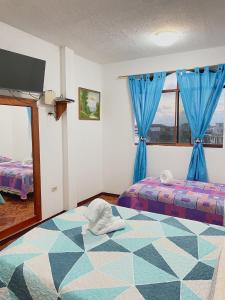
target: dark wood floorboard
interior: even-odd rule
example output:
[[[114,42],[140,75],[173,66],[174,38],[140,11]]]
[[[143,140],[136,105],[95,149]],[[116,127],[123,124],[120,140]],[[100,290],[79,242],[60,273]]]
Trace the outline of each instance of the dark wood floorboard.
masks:
[[[98,198],[101,198],[105,200],[111,204],[116,205],[117,203],[118,197],[116,196],[102,195]],[[86,206],[88,203],[87,201]]]

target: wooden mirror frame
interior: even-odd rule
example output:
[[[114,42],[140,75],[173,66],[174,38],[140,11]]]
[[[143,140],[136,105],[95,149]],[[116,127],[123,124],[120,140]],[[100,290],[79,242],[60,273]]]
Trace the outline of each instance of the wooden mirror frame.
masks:
[[[39,132],[39,126],[38,109],[37,104],[35,100],[15,97],[11,97],[5,96],[0,95],[0,105],[18,106],[25,107],[30,107],[32,112],[31,126],[32,134],[32,147],[33,169],[34,195],[34,216],[24,221],[6,229],[0,232],[0,242],[5,239],[10,237],[10,236],[14,235],[36,223],[37,223],[42,219],[41,204],[41,190],[40,167],[40,155]]]

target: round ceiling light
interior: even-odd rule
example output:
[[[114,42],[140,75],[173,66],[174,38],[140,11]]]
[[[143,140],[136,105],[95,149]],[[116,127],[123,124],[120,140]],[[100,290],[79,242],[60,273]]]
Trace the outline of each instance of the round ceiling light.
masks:
[[[157,32],[152,34],[151,39],[155,44],[163,47],[170,46],[174,44],[179,38],[180,37],[180,33],[173,31],[165,31],[161,32]]]

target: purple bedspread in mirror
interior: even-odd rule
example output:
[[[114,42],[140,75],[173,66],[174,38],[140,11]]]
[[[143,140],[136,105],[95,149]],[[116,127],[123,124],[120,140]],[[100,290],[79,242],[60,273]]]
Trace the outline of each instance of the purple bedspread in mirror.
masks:
[[[33,192],[33,165],[31,164],[24,164],[21,162],[10,161],[12,162],[8,162],[0,163],[0,191],[8,192],[10,193],[19,195],[21,199],[27,199],[27,194]]]

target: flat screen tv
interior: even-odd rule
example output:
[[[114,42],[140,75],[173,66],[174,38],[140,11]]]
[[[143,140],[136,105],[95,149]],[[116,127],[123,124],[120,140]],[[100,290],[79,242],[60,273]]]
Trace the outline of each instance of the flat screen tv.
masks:
[[[44,75],[45,71],[45,67],[46,61],[24,55],[4,50],[5,49],[0,49],[0,89],[5,89],[23,91],[40,93],[43,92]]]

